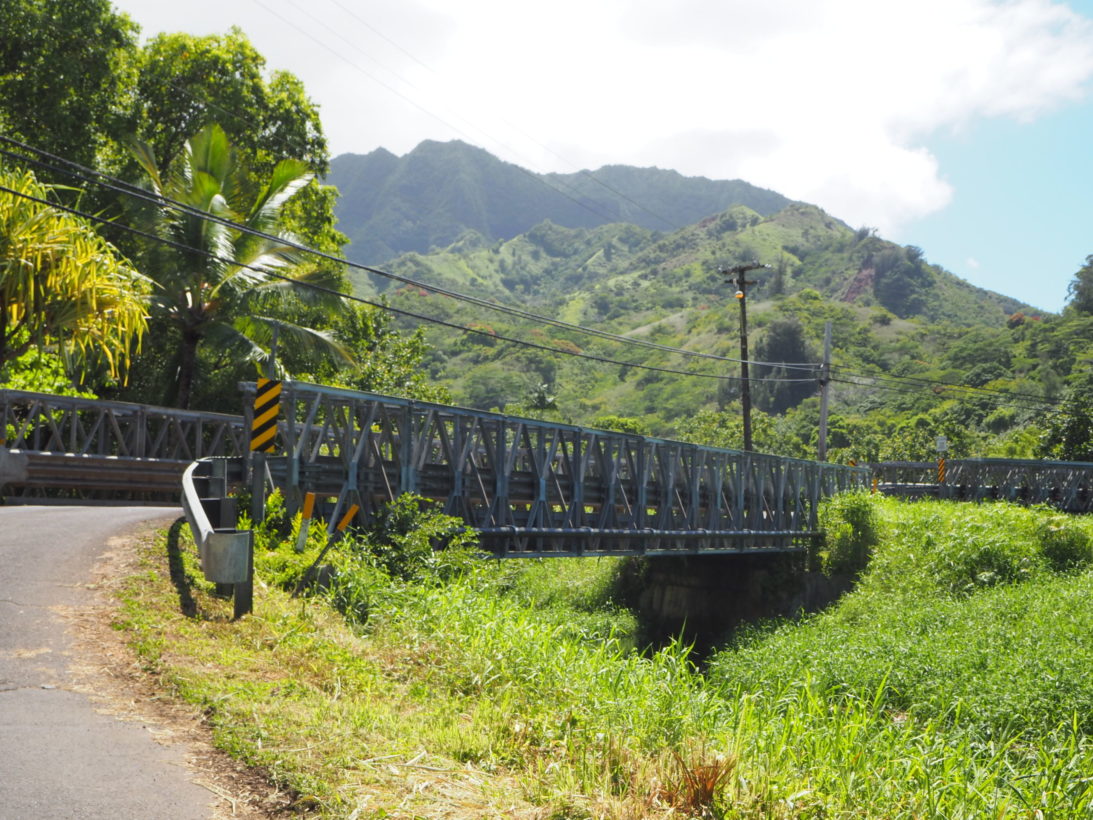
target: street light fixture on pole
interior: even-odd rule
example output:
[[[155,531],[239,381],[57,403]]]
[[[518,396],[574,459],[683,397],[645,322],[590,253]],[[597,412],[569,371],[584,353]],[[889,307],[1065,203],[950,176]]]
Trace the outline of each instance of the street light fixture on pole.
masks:
[[[746,301],[746,287],[757,282],[747,280],[744,275],[753,270],[772,267],[769,265],[753,262],[719,269],[719,272],[727,277],[726,282],[736,285],[737,289],[735,295],[740,305],[740,348],[742,389],[741,397],[743,420],[743,450],[752,451],[751,412],[748,354]]]

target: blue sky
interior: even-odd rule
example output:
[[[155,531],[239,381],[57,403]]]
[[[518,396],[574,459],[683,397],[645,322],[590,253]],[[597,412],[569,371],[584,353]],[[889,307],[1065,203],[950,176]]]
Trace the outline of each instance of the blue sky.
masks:
[[[320,108],[332,153],[365,153],[381,146],[402,155],[425,139],[461,139],[531,170],[569,172],[614,163],[670,168],[687,175],[744,180],[822,207],[854,227],[874,226],[882,237],[920,246],[929,260],[970,281],[1054,312],[1062,308],[1072,276],[1093,250],[1093,171],[1088,156],[1093,127],[1093,0],[659,0],[555,0],[548,6],[513,0],[227,0],[113,0],[140,24],[146,37],[165,30],[209,35],[239,25],[273,68],[298,74]]]
[[[941,210],[900,227],[890,238],[922,247],[931,261],[979,286],[999,291],[1046,310],[1057,311],[1063,306],[1067,284],[1093,250],[1093,105],[1087,100],[1028,123],[999,120],[980,122],[967,133],[934,138],[927,142],[954,191],[952,201]]]

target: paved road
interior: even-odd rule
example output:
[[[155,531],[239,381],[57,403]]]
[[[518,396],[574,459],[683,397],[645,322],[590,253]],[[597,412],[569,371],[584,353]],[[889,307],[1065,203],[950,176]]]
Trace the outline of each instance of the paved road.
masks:
[[[69,666],[71,643],[64,624],[52,608],[89,606],[95,593],[84,586],[108,539],[149,521],[170,521],[179,515],[178,508],[0,506],[0,819],[42,818],[199,820],[211,816],[213,794],[188,780],[183,748],[159,746],[143,726],[97,713],[87,696],[74,690]]]

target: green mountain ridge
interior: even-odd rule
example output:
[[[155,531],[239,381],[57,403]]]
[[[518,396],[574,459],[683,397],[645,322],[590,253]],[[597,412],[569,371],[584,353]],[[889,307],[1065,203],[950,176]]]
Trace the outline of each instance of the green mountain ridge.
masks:
[[[674,230],[741,203],[764,215],[778,211],[791,201],[781,195],[740,181],[716,181],[700,177],[685,177],[676,171],[616,165],[569,174],[537,174],[497,158],[486,151],[459,141],[444,142],[426,141],[401,158],[382,148],[365,155],[343,154],[333,159],[327,181],[342,193],[336,208],[340,228],[352,239],[346,253],[353,261],[376,265],[409,251],[424,252],[448,246],[470,228],[489,240],[514,238],[546,220],[565,227],[588,228],[622,221],[653,230]]]
[[[819,362],[824,322],[834,323],[836,364],[856,373],[887,373],[1035,390],[1051,368],[1038,358],[1022,360],[1010,354],[1025,314],[1035,319],[1035,310],[1007,296],[982,290],[927,262],[919,248],[899,246],[863,229],[855,231],[813,205],[793,204],[768,217],[740,205],[669,234],[625,224],[573,229],[545,222],[511,239],[491,241],[469,230],[445,250],[401,255],[385,267],[399,275],[583,326],[692,351],[732,358],[739,353],[739,316],[734,291],[717,273],[724,266],[756,259],[771,266],[756,272],[748,296],[752,358],[763,362]],[[598,426],[620,416],[638,420],[643,430],[659,435],[715,438],[709,430],[696,432],[694,420],[729,409],[739,398],[739,381],[709,378],[738,374],[736,364],[703,362],[647,347],[633,347],[474,306],[415,287],[364,278],[355,284],[362,293],[381,290],[391,305],[476,330],[476,334],[431,327],[429,377],[450,389],[458,404],[517,413],[547,412],[548,417]],[[816,423],[816,368],[754,367],[756,407],[771,414],[772,427],[797,425],[795,443],[772,439],[764,447],[802,456]],[[833,408],[851,418],[874,412],[896,420],[943,406],[947,397],[922,387],[920,396],[886,393],[854,378],[837,386]],[[881,450],[884,436],[874,436],[866,446],[844,433],[841,446]],[[596,363],[550,351],[579,352],[625,364]],[[531,349],[496,340],[497,336],[527,339],[544,349]],[[1024,411],[1005,417],[1015,429],[1031,418]],[[705,376],[688,376],[664,371],[703,372]],[[991,411],[984,405],[978,424]]]

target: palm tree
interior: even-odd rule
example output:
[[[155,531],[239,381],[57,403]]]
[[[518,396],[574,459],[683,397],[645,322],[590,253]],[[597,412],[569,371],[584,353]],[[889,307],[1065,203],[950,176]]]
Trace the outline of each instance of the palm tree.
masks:
[[[148,282],[83,219],[42,204],[52,196],[52,188],[37,181],[30,171],[0,170],[0,262],[0,367],[22,355],[33,346],[54,348],[68,364],[69,375],[81,379],[88,364],[103,363],[112,377],[123,376],[132,354],[146,328]],[[82,367],[72,367],[75,358]]]
[[[148,144],[134,143],[133,152],[147,174],[154,191],[164,200],[156,215],[156,232],[168,242],[153,248],[145,271],[155,284],[152,298],[153,314],[179,333],[174,401],[179,407],[188,408],[193,395],[199,348],[205,343],[258,363],[273,363],[278,341],[350,361],[348,353],[330,335],[270,315],[270,311],[290,297],[313,304],[332,302],[332,297],[307,285],[336,289],[338,282],[320,268],[299,268],[303,256],[294,246],[294,238],[280,229],[281,210],[285,203],[313,178],[304,162],[284,159],[273,169],[270,179],[245,208],[237,203],[248,199],[247,179],[222,128],[211,124],[188,141],[182,159],[169,175],[163,175]]]

